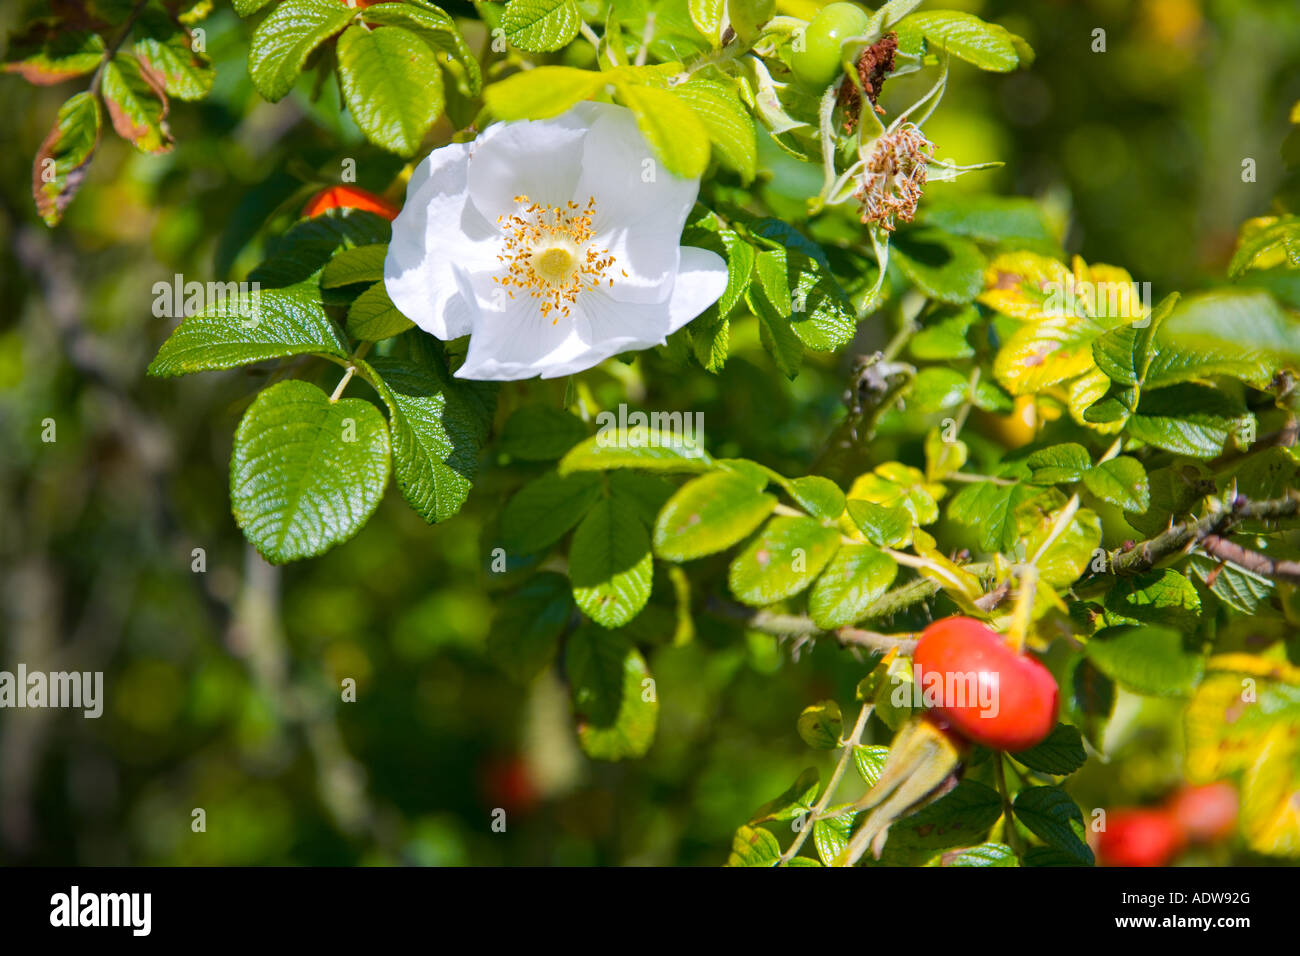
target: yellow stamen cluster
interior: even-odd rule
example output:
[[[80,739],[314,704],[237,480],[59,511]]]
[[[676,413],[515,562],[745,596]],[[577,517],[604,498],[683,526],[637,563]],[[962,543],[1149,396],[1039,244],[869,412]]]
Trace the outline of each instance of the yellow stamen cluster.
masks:
[[[535,202],[525,195],[513,197],[519,208],[514,214],[500,216],[497,221],[506,236],[499,258],[506,266],[506,274],[494,278],[513,299],[517,289],[540,301],[541,312],[545,316],[555,313],[551,324],[557,323],[560,315],[567,316],[582,290],[598,288],[604,280],[612,287],[615,281],[606,274],[616,259],[609,251],[592,246],[595,198],[591,196],[585,207],[571,200],[565,207]]]

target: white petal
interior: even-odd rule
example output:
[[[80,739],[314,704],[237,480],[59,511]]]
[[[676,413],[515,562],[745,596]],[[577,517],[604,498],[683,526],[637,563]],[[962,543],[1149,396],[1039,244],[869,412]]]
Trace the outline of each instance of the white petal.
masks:
[[[665,169],[637,127],[632,112],[624,108],[587,104],[586,114],[596,116],[583,143],[581,171],[573,198],[582,203],[593,196],[597,201],[592,231],[598,236],[624,230],[643,238],[670,238],[679,242],[685,220],[695,202],[699,185],[698,179],[682,179]]]
[[[718,300],[725,290],[728,279],[727,267],[722,257],[712,251],[684,245],[681,249],[681,261],[669,306],[669,332],[678,330]]]
[[[483,269],[495,264],[500,234],[468,203],[466,186],[468,146],[453,143],[436,150],[417,166],[408,185],[406,200],[392,227],[392,236],[385,262],[385,288],[396,307],[419,327],[444,340],[469,333],[467,316],[448,311],[448,302],[456,295],[456,284],[449,267],[452,261]]]
[[[495,224],[498,217],[516,212],[515,196],[525,195],[534,201],[560,207],[573,198],[583,154],[582,143],[589,132],[580,115],[570,112],[551,120],[511,122],[492,126],[472,144],[468,176],[468,186],[472,202],[486,220]]]
[[[664,344],[669,330],[667,304],[631,303],[617,301],[602,291],[589,291],[583,295],[573,310],[572,320],[579,335],[587,347],[574,355],[550,357],[541,373],[542,378],[553,378],[583,371],[624,352],[641,350]]]
[[[458,298],[472,315],[472,329],[466,361],[454,374],[460,378],[484,380],[514,380],[536,377],[553,364],[566,362],[585,351],[587,347],[578,334],[573,320],[560,316],[554,319],[542,315],[536,300],[517,292],[514,299],[493,298],[485,294],[484,275],[472,276],[462,269],[454,268],[459,292]]]
[[[625,230],[619,230],[595,239],[594,245],[611,253],[615,261],[606,274],[615,281],[607,292],[618,301],[638,303],[663,303],[671,296],[673,278],[679,266],[680,248],[680,235],[669,237],[647,237]]]

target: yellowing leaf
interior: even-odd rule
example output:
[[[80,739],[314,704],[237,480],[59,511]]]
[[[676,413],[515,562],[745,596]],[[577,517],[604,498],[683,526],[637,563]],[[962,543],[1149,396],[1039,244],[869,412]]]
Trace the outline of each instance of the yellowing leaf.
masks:
[[[925,474],[918,469],[893,461],[880,466],[872,472],[859,476],[854,482],[846,496],[850,499],[860,499],[890,507],[905,507],[919,526],[934,522],[938,517],[937,501],[947,492],[942,484],[927,481]]]
[[[956,564],[936,550],[923,548],[918,544],[915,549],[926,562],[926,567],[920,569],[921,575],[934,580],[968,613],[982,614],[973,602],[983,594],[983,588],[978,578]]]
[[[1074,316],[1059,316],[1027,324],[1018,329],[999,350],[994,363],[994,373],[999,383],[1014,396],[1032,394],[1089,372],[1096,368],[1092,352],[1092,341],[1102,332],[1085,319]]]
[[[1057,260],[1030,252],[1011,252],[997,256],[986,270],[985,281],[986,291],[978,297],[978,301],[1006,315],[1021,319],[1037,319],[1046,317],[1045,307],[1054,287],[1064,288],[1071,278],[1071,272]]]
[[[1297,771],[1297,749],[1293,728],[1279,723],[1271,728],[1266,735],[1255,762],[1245,775],[1242,788],[1241,827],[1251,848],[1261,853],[1291,857],[1300,856],[1300,780]]]

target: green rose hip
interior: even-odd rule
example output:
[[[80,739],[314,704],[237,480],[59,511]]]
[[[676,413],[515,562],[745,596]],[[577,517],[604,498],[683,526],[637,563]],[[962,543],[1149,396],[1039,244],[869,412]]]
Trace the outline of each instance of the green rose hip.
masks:
[[[855,4],[837,1],[826,6],[815,15],[804,31],[802,49],[796,49],[792,55],[791,66],[798,79],[809,88],[820,89],[830,84],[842,69],[840,47],[845,40],[865,34],[870,22],[869,14]]]

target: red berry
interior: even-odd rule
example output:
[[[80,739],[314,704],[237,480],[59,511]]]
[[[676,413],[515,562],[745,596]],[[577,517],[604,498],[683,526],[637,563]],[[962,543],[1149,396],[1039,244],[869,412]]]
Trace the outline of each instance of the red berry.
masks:
[[[1049,671],[1034,658],[1014,653],[997,633],[973,618],[951,617],[932,623],[921,636],[913,655],[914,676],[922,701],[970,741],[998,750],[1013,752],[1025,750],[1042,741],[1056,725],[1059,688]]]
[[[392,221],[400,211],[400,207],[373,193],[353,186],[334,186],[326,188],[315,194],[303,209],[303,217],[308,218],[318,215],[330,209],[343,207],[359,209],[372,212]]]
[[[525,761],[516,755],[491,759],[480,769],[483,796],[491,807],[504,809],[509,813],[526,814],[535,808],[540,800],[540,795]]]
[[[1201,786],[1185,786],[1173,795],[1167,805],[1169,813],[1191,842],[1210,843],[1231,837],[1236,828],[1239,801],[1236,789],[1229,783],[1220,782]]]
[[[1105,828],[1099,835],[1097,853],[1100,862],[1107,866],[1122,867],[1155,867],[1167,865],[1184,846],[1184,836],[1178,824],[1171,815],[1161,810],[1143,809],[1121,809],[1108,812]]]

